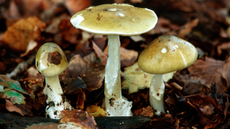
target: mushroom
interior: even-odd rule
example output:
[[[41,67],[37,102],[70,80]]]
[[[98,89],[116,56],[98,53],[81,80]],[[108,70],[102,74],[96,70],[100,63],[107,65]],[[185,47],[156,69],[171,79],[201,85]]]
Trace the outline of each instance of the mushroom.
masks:
[[[46,85],[43,91],[43,93],[48,96],[47,97],[46,104],[47,102],[46,112],[49,116],[50,118],[55,119],[60,119],[59,115],[62,110],[68,109],[72,109],[71,105],[69,104],[64,96],[64,94],[60,84],[58,75],[64,71],[67,67],[67,60],[64,53],[60,47],[54,43],[46,43],[41,46],[37,52],[36,56],[35,63],[37,69],[45,78]]]
[[[164,35],[159,37],[151,42],[142,52],[139,57],[138,62],[139,68],[145,72],[149,73],[154,74],[149,91],[149,96],[150,104],[156,111],[155,115],[160,115],[162,111],[164,113],[165,113],[164,104],[164,95],[165,85],[162,78],[162,74],[163,74],[183,69],[189,66],[195,62],[198,56],[198,53],[195,47],[190,43],[184,40],[177,37],[168,35]]]
[[[119,35],[126,36],[139,35],[148,31],[152,29],[155,25],[157,21],[157,17],[154,11],[144,8],[137,8],[127,4],[105,4],[94,7],[90,7],[73,15],[70,21],[75,27],[91,33],[106,35],[108,35],[109,55],[106,66],[105,71],[105,88],[104,92],[105,96],[105,107],[107,116],[131,116],[132,114],[131,112],[132,102],[127,101],[121,94],[120,66],[120,44]]]

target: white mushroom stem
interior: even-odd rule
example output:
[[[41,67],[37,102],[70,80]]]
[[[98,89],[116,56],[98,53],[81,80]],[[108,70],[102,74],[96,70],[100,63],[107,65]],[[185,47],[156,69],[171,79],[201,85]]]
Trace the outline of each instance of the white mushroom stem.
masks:
[[[154,109],[156,110],[155,114],[159,116],[161,113],[161,112],[165,113],[164,102],[164,95],[165,85],[163,81],[162,74],[154,74],[153,78],[152,79],[149,92],[149,96],[150,104],[153,108]]]
[[[105,107],[107,116],[131,116],[132,114],[131,110],[132,104],[132,102],[127,101],[121,94],[121,89],[120,70],[120,44],[119,35],[108,35],[109,55],[106,66],[105,71],[105,88],[104,92],[105,96]]]
[[[66,109],[69,110],[73,109],[69,103],[66,100],[64,96],[64,94],[60,84],[58,76],[54,76],[52,77],[45,77],[46,84],[45,88],[43,92],[47,97],[46,104],[47,102],[46,112],[49,116],[50,118],[55,119],[60,119],[59,114],[60,116],[60,112]]]

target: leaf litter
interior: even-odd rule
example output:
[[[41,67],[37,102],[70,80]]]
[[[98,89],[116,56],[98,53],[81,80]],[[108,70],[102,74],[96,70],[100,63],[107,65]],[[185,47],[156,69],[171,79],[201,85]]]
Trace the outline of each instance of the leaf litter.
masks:
[[[127,2],[136,6],[153,9],[159,17],[158,23],[154,29],[140,37],[125,37],[121,36],[121,60],[122,84],[123,88],[122,93],[128,100],[133,102],[132,112],[136,115],[147,116],[151,117],[151,122],[142,126],[148,128],[176,128],[180,129],[185,128],[225,128],[229,127],[229,87],[230,83],[229,64],[229,44],[230,40],[229,33],[229,3],[225,0],[200,1],[172,0],[168,0],[164,2],[157,0],[153,2],[128,0]],[[5,26],[1,28],[0,53],[0,95],[1,111],[17,112],[23,116],[27,115],[31,117],[40,116],[45,116],[45,103],[46,97],[42,93],[44,86],[44,78],[36,70],[33,64],[25,65],[22,70],[17,66],[19,63],[28,61],[31,56],[35,55],[37,50],[43,43],[52,41],[61,46],[65,53],[69,62],[67,69],[59,77],[66,96],[74,107],[82,111],[87,111],[94,116],[104,116],[103,104],[104,74],[107,57],[107,37],[98,35],[91,34],[75,28],[70,24],[69,20],[72,15],[77,12],[92,5],[96,5],[105,3],[93,0],[81,1],[62,0],[44,1],[10,0],[12,1],[3,1],[4,9],[0,22]],[[167,114],[163,114],[158,117],[154,115],[154,109],[149,105],[148,90],[153,75],[149,75],[138,70],[137,64],[138,56],[143,49],[153,40],[157,37],[165,34],[171,34],[187,40],[197,47],[199,51],[199,58],[194,64],[187,68],[176,72],[171,79],[165,81],[166,88],[164,97]],[[12,73],[13,76],[6,77],[7,73]],[[125,2],[109,0],[111,3],[116,2]]]

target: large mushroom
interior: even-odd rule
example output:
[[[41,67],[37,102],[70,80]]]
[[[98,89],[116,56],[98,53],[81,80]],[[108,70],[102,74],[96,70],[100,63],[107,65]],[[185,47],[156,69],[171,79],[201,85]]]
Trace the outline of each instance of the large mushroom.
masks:
[[[156,111],[155,115],[160,115],[162,111],[164,113],[165,113],[164,104],[164,94],[165,86],[162,77],[163,74],[183,69],[189,66],[195,62],[198,56],[198,53],[195,47],[190,43],[184,40],[177,37],[168,35],[164,35],[159,37],[151,42],[142,52],[139,57],[138,62],[139,68],[148,73],[154,74],[149,91],[149,96],[150,104]]]
[[[146,32],[152,29],[155,25],[157,21],[157,17],[154,11],[144,8],[137,8],[127,4],[106,4],[94,7],[90,7],[73,15],[70,21],[75,27],[91,33],[101,34],[104,35],[108,35],[109,55],[106,66],[105,75],[105,88],[104,92],[105,96],[105,105],[107,116],[130,116],[132,115],[131,111],[132,103],[123,98],[121,94],[120,68],[120,44],[119,35],[125,36],[138,35]]]
[[[45,78],[46,85],[43,92],[47,97],[46,104],[47,102],[46,112],[50,118],[55,119],[59,119],[61,111],[69,109],[72,109],[71,105],[69,104],[64,96],[64,94],[60,84],[58,75],[64,71],[67,67],[67,60],[64,53],[60,47],[54,43],[46,43],[41,46],[37,52],[36,56],[35,63],[37,69]]]

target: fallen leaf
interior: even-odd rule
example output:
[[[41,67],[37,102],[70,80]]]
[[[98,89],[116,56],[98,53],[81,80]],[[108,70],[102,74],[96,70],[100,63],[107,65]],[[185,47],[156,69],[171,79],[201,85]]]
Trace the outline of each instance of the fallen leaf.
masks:
[[[137,90],[142,89],[149,88],[150,87],[151,81],[154,76],[154,74],[151,74],[144,72],[139,68],[138,63],[136,63],[131,66],[125,68],[124,75],[125,75],[122,81],[121,86],[122,84],[122,89],[128,89],[129,93],[133,93],[139,91]],[[172,73],[163,74],[163,80],[166,82],[174,76],[172,75],[176,72],[170,72]]]
[[[62,83],[66,86],[63,88],[64,93],[67,94],[75,94],[81,92],[87,87],[84,81],[79,77],[75,78],[72,78],[62,79]]]
[[[138,56],[138,52],[137,52],[133,50],[129,50],[122,47],[120,47],[120,53],[121,67],[126,67],[131,65],[137,60]],[[104,51],[105,54],[108,55],[108,51],[109,47],[107,46]]]
[[[229,55],[230,46],[230,42],[225,42],[217,46],[217,52],[218,56],[224,59],[227,59]]]
[[[95,44],[92,40],[93,48],[98,57],[100,58],[101,62],[104,66],[106,66],[108,57],[109,56],[105,54],[96,44],[96,42]],[[121,77],[124,77],[124,75],[122,71],[120,71]]]
[[[96,125],[97,125],[95,121],[93,116],[84,111],[80,110],[65,110],[63,111],[62,111],[60,115],[61,119],[59,122],[58,129],[69,129],[70,127],[74,128],[73,127],[77,128],[78,126],[78,128],[93,129],[97,129]]]
[[[134,35],[136,36],[130,36],[131,39],[135,42],[145,41],[145,38],[139,35]]]
[[[70,59],[70,60],[68,65],[65,71],[65,76],[69,77],[70,78],[76,78],[80,75],[84,73],[86,70],[90,68],[90,66],[80,55],[76,55],[74,56]]]
[[[86,97],[86,95],[84,91],[80,90],[80,91],[77,95],[76,105],[76,109],[78,109],[83,110],[85,105]]]
[[[214,128],[219,124],[220,124],[223,119],[223,113],[222,113],[218,110],[217,103],[214,99],[209,96],[191,95],[190,96],[186,96],[185,99],[188,103],[196,109],[198,114],[199,114],[200,120],[200,124],[205,126],[205,128]]]
[[[27,76],[26,78],[29,79],[36,79],[38,74],[40,73],[38,71],[35,67],[31,66],[33,67],[29,67],[27,70],[28,75]]]
[[[122,84],[122,89],[128,89],[129,93],[133,93],[138,91],[140,89],[149,88],[150,86],[151,81],[153,76],[153,74],[149,74],[144,72],[138,67],[138,63],[136,63],[131,66],[125,68],[124,74],[125,76],[122,81],[121,86]]]
[[[3,88],[4,90],[4,88],[1,84],[0,87],[0,92],[4,92]]]
[[[11,112],[16,112],[22,115],[22,116],[26,115],[21,111],[21,109],[16,106],[11,102],[8,100],[6,100],[6,109]]]
[[[10,1],[9,10],[9,15],[8,13],[9,17],[16,19],[20,18],[21,16],[16,4],[15,1]]]
[[[26,127],[26,129],[57,129],[58,125],[57,123],[46,122],[46,123],[33,124],[29,126]]]
[[[136,112],[134,111],[137,110],[141,108],[149,106],[149,90],[147,87],[146,89],[140,90],[137,92],[129,94],[128,93],[125,97],[127,96],[128,100],[133,102],[132,105],[133,107],[131,108],[136,109],[132,112]],[[123,95],[125,95],[124,93],[123,91]]]
[[[142,108],[141,108],[137,110],[135,110],[134,115],[146,116],[153,117],[154,113],[153,114],[154,111],[152,107],[150,106]]]
[[[175,34],[175,30],[179,30],[180,28],[181,27],[177,25],[172,23],[170,20],[163,17],[159,17],[158,20],[157,24],[156,25],[151,31],[150,31],[146,33],[151,34],[166,33],[170,33],[171,29],[172,31],[173,29]]]
[[[29,43],[25,52],[19,56],[23,57],[27,55],[28,55],[28,53],[34,49],[37,45],[37,41],[36,43],[34,40],[30,40],[32,41],[29,41]]]
[[[59,43],[66,42],[73,44],[77,44],[83,41],[84,41],[84,37],[82,32],[81,34],[81,30],[75,28],[70,22],[70,17],[66,17],[68,18],[62,18],[59,23],[58,26],[58,30],[59,34],[58,34],[56,39],[57,39],[59,40],[54,40]],[[89,34],[85,39],[87,41],[90,36]]]
[[[126,0],[114,0],[115,3],[120,4],[124,2]]]
[[[5,88],[2,96],[1,97],[1,98],[8,99],[13,103],[11,104],[26,104],[25,99],[25,98],[22,94],[10,89],[6,88]]]
[[[26,91],[27,91],[28,95],[27,97],[26,95],[26,104],[31,106],[37,110],[37,111],[43,107],[47,106],[46,105],[46,97],[43,93],[43,88],[45,87],[44,78],[43,76],[43,79],[36,78],[36,79],[27,78],[25,79],[20,79],[19,81],[23,88],[24,86]]]
[[[91,0],[65,0],[65,4],[67,8],[71,14],[72,15],[80,11],[89,7],[90,5],[91,7]]]
[[[228,37],[230,37],[230,25],[227,29],[226,34],[227,32]]]
[[[94,50],[97,55],[100,59],[103,65],[106,65],[108,57],[96,44],[92,41],[93,47]]]
[[[18,91],[22,93],[27,94],[27,92],[23,89],[22,88],[19,82],[17,81],[15,81],[11,79],[4,75],[0,75],[0,85],[4,86],[6,88],[12,89]]]
[[[86,107],[86,111],[93,116],[96,117],[106,116],[106,113],[104,109],[103,109],[99,106],[94,105],[90,105]]]
[[[107,42],[106,42],[108,38],[109,37],[101,35],[97,34],[96,34],[93,36],[93,40],[92,41],[102,50],[104,50],[105,46],[106,48]]]
[[[230,58],[228,58],[225,62],[224,66],[223,67],[222,77],[224,78],[226,82],[226,86],[229,87],[230,87]]]
[[[51,6],[51,3],[50,2],[45,0],[46,1],[42,0],[15,0],[15,2],[17,6],[17,7],[20,11],[21,15],[24,17],[35,16],[39,16],[40,13],[45,10]]]
[[[66,70],[65,71],[65,76],[68,78],[73,78],[71,77],[77,78],[79,75],[88,87],[86,89],[90,91],[98,89],[103,85],[104,76],[105,72],[105,68],[104,67],[101,63],[97,61],[97,58],[95,53],[91,53],[83,58],[79,55],[76,55],[72,57]]]
[[[45,25],[42,21],[35,17],[28,17],[30,18],[20,20],[10,27],[7,30],[4,34],[3,36],[5,41],[9,46],[12,50],[15,50],[19,52],[25,52],[27,48],[30,41],[33,40],[39,40],[41,35],[41,31],[44,29]]]
[[[0,74],[4,72],[5,72],[6,68],[4,63],[0,61]]]
[[[195,19],[190,22],[189,22],[182,26],[179,32],[178,36],[182,38],[184,38],[186,35],[190,33],[193,28],[196,27],[199,21],[199,19],[197,18]]]
[[[142,3],[143,0],[130,0],[133,4],[138,3]]]
[[[22,116],[27,115],[32,116],[31,111],[29,108],[25,108],[25,107],[20,108],[19,104],[18,106],[13,104],[11,101],[7,100],[6,101],[6,109],[11,112],[16,112],[22,115]]]
[[[224,64],[224,62],[219,60],[216,60],[212,58],[206,57],[205,60],[199,59],[193,64],[189,67],[188,66],[188,70],[192,76],[194,76],[198,77],[205,82],[203,83],[210,88],[212,84],[215,84],[216,83],[215,79],[216,81],[216,76],[222,72],[218,71],[220,68],[221,70]]]

